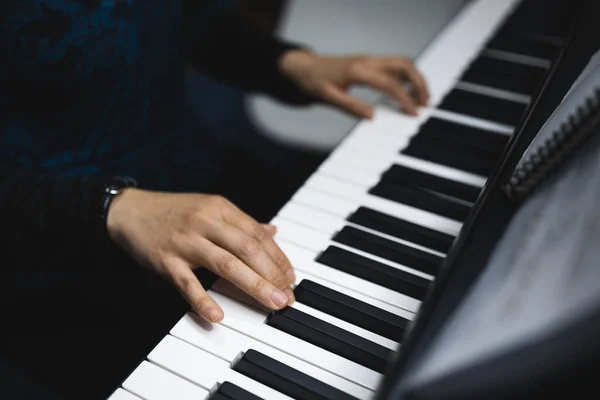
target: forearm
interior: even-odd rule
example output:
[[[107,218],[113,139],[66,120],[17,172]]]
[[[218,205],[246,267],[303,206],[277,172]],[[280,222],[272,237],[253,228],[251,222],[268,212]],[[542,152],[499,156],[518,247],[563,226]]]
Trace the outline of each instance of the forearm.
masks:
[[[182,27],[187,43],[185,54],[186,61],[200,71],[218,79],[237,85],[247,90],[264,92],[285,101],[295,103],[310,103],[314,99],[305,93],[292,81],[283,74],[281,68],[282,54],[299,47],[282,41],[258,27],[233,10],[219,11],[206,20],[205,24],[198,23],[200,14],[203,10],[191,0],[184,0],[184,19]]]
[[[51,265],[61,265],[67,268],[72,263],[83,262],[87,259],[97,257],[107,246],[99,217],[103,186],[101,182],[86,178],[61,178],[3,168],[0,171],[0,219],[5,233],[2,245],[3,259],[17,262],[24,267]]]

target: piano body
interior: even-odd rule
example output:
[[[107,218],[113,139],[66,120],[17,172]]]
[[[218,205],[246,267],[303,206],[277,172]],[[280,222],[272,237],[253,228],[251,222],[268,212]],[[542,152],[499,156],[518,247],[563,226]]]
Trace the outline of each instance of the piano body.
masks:
[[[429,83],[432,104],[416,118],[406,117],[382,101],[373,120],[360,122],[271,222],[278,226],[277,241],[297,269],[296,303],[287,309],[271,313],[253,304],[226,282],[219,281],[210,292],[226,313],[221,324],[208,324],[192,313],[183,316],[112,395],[111,400],[142,399],[344,399],[525,398],[545,388],[571,390],[574,377],[585,378],[588,362],[599,360],[597,348],[588,346],[590,334],[598,334],[598,324],[587,325],[578,332],[569,333],[589,359],[572,359],[568,350],[545,341],[480,364],[473,364],[422,384],[410,384],[407,378],[430,358],[433,349],[479,277],[485,275],[487,263],[520,205],[507,197],[503,188],[528,147],[543,127],[600,44],[600,29],[595,20],[600,7],[596,1],[474,0],[468,3],[415,61]],[[563,352],[564,358],[542,358],[550,351]]]

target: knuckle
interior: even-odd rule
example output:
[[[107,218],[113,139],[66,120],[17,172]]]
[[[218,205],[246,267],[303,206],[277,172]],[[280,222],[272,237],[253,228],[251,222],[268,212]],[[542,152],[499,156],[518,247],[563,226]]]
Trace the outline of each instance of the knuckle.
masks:
[[[250,237],[247,237],[243,239],[240,245],[242,254],[247,257],[253,257],[259,254],[261,250],[261,247],[259,243],[254,239]]]
[[[190,301],[190,304],[195,310],[200,311],[205,308],[207,302],[207,298],[203,297],[205,296],[201,296],[194,299],[192,300],[194,301]]]
[[[183,294],[187,293],[190,289],[192,287],[193,283],[192,279],[186,276],[176,276],[172,279],[174,279],[176,288]]]
[[[274,261],[278,266],[283,267],[291,267],[291,264],[288,259],[283,252],[279,251],[274,256]]]
[[[219,258],[215,264],[216,271],[215,271],[218,275],[223,277],[231,275],[238,265],[238,261],[233,255],[229,254],[225,254]]]
[[[365,71],[364,63],[365,62],[360,59],[350,64],[348,71],[349,74],[354,77],[358,77],[363,75]]]
[[[252,295],[258,297],[262,297],[262,293],[266,293],[266,284],[264,280],[262,279],[257,279],[256,281],[252,283],[250,288],[251,292]]]
[[[264,227],[257,223],[255,221],[252,225],[251,229],[251,233],[254,238],[260,242],[266,238],[266,233]]]
[[[271,279],[271,283],[278,287],[284,287],[288,286],[288,284],[287,279],[286,279],[281,271],[277,271],[274,275],[273,279]]]
[[[408,66],[412,66],[413,64],[413,62],[411,58],[404,56],[403,56],[399,58],[399,62],[403,64]]]
[[[211,203],[215,206],[218,207],[222,207],[227,206],[229,202],[228,201],[226,198],[220,195],[212,195],[211,199]]]

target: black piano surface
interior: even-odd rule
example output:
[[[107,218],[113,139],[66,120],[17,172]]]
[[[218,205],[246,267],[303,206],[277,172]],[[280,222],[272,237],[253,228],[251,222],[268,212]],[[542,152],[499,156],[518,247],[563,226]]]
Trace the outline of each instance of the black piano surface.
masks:
[[[399,356],[387,371],[386,379],[378,394],[378,399],[398,398],[415,399],[465,399],[536,398],[550,393],[554,396],[573,396],[595,387],[596,372],[600,363],[600,348],[584,336],[600,332],[600,315],[595,315],[572,330],[537,344],[517,354],[508,354],[492,363],[466,368],[430,384],[407,393],[401,390],[404,374],[418,363],[446,325],[469,289],[480,275],[518,206],[507,198],[501,188],[508,180],[523,154],[537,133],[559,104],[590,58],[600,47],[600,26],[597,19],[600,14],[600,1],[547,1],[527,0],[520,7],[523,18],[515,18],[511,22],[531,31],[545,32],[550,36],[561,37],[565,42],[549,76],[535,96],[528,111],[517,127],[511,140],[494,169],[482,194],[477,201],[424,302],[419,314],[404,339]],[[520,371],[524,365],[535,365],[545,360],[535,373],[529,373],[524,381],[517,382],[506,379],[515,370]],[[573,349],[577,346],[584,357],[572,359]],[[548,363],[548,354],[554,354],[553,362]],[[565,342],[570,342],[572,346],[565,350]]]

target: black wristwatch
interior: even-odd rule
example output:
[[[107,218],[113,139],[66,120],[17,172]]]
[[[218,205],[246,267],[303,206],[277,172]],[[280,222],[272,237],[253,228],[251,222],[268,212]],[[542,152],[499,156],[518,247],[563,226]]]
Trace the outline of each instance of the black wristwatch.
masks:
[[[111,181],[105,186],[103,195],[101,203],[101,219],[104,226],[106,232],[106,224],[107,218],[111,203],[116,196],[120,194],[120,192],[126,188],[138,186],[137,182],[134,178],[128,177],[113,177]]]

